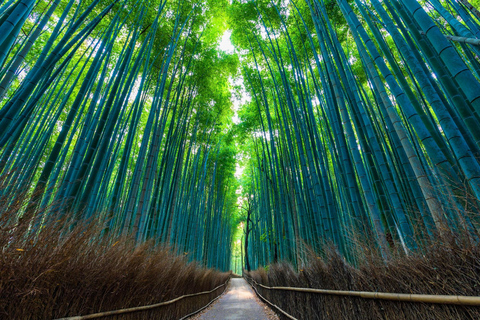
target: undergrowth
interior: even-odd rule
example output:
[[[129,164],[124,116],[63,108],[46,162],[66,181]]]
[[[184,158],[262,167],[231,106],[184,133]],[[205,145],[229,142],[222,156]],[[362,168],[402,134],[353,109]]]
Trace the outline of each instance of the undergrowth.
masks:
[[[175,256],[168,247],[159,248],[151,243],[136,246],[126,238],[113,240],[107,237],[99,237],[102,228],[93,225],[77,225],[72,231],[60,225],[60,221],[42,226],[41,231],[35,232],[29,231],[21,224],[33,225],[24,221],[17,222],[10,213],[3,213],[0,220],[0,319],[52,319],[70,316],[75,316],[153,304],[173,299],[186,294],[208,291],[224,283],[230,274],[201,268],[196,263],[188,263],[185,257]],[[223,287],[210,294],[182,300],[166,307],[161,307],[152,311],[132,313],[125,316],[110,317],[107,319],[177,319],[199,309],[222,292]]]
[[[360,291],[420,294],[480,296],[480,249],[478,245],[456,239],[452,237],[431,245],[421,254],[411,254],[407,256],[398,256],[385,263],[377,256],[366,258],[356,267],[350,265],[333,249],[326,250],[322,259],[310,251],[309,261],[297,271],[288,263],[271,264],[268,269],[262,268],[246,274],[259,283],[269,286],[303,287],[336,290]],[[269,290],[258,288],[261,295],[298,319],[390,319],[394,320],[405,319],[480,319],[480,307],[401,302],[365,299],[357,297],[347,297],[296,292]]]

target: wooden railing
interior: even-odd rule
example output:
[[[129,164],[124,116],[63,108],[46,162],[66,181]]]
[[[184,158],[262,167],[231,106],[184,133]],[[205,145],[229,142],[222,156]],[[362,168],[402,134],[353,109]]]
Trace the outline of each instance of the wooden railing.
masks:
[[[226,289],[230,278],[224,284],[220,285],[213,289],[209,291],[202,292],[191,294],[183,295],[174,299],[150,305],[130,308],[115,310],[80,316],[69,317],[56,319],[57,320],[81,320],[103,318],[112,316],[116,316],[124,314],[146,311],[166,306],[171,305],[179,301],[187,298],[205,295],[213,293],[223,287],[223,291],[217,295],[207,304],[201,308],[187,315],[183,316],[180,320],[185,319],[201,311],[207,307],[220,297]]]
[[[384,293],[380,292],[354,291],[334,290],[292,287],[286,287],[278,286],[274,287],[266,286],[257,282],[252,278],[245,276],[246,281],[250,284],[260,298],[268,304],[290,319],[295,320],[297,319],[289,314],[273,303],[269,301],[258,292],[257,287],[259,287],[267,290],[288,291],[326,295],[346,296],[363,298],[364,299],[376,299],[402,302],[423,303],[451,305],[474,306],[480,306],[480,297],[476,296],[441,295],[419,294]]]

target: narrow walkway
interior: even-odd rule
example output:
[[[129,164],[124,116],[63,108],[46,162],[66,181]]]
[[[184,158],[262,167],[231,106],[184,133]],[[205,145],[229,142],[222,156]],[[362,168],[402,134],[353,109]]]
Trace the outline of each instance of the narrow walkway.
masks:
[[[257,300],[258,299],[251,288],[243,278],[232,278],[227,292],[203,314],[199,317],[194,319],[205,320],[215,319],[222,320],[261,320],[278,319],[271,310],[269,310],[266,306],[262,306]]]

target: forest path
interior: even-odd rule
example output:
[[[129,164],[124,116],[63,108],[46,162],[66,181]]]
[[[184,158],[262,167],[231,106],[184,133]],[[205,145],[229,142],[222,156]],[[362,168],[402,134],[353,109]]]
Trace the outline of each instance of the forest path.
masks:
[[[278,319],[274,312],[259,301],[252,289],[243,278],[231,278],[227,292],[222,297],[203,313],[198,317],[192,319],[205,320],[215,319],[222,320],[265,320]]]

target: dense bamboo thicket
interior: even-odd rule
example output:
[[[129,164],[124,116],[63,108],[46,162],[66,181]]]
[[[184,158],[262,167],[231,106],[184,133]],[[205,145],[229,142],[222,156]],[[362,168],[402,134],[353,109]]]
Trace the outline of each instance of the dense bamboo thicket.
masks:
[[[52,262],[68,267],[78,258],[84,264],[79,272],[114,269],[118,276],[139,271],[119,257],[122,253],[146,267],[130,283],[139,288],[157,272],[162,280],[161,258],[179,264],[163,247],[201,266],[226,271],[232,264],[231,254],[242,255],[247,270],[286,260],[297,270],[305,269],[308,255],[340,263],[353,274],[374,257],[380,266],[368,265],[361,281],[372,281],[375,290],[406,290],[410,280],[414,289],[431,280],[427,274],[420,282],[405,277],[406,286],[381,287],[397,266],[408,265],[402,275],[425,271],[422,264],[445,264],[439,276],[462,271],[453,258],[478,259],[477,246],[480,239],[480,19],[479,0],[121,0],[0,0],[0,228],[6,264],[22,263],[40,272],[20,279],[15,272],[5,275],[20,287],[17,296],[33,303],[47,291],[51,298],[71,294],[52,282],[42,290],[31,283],[52,275],[56,267],[39,268]],[[470,278],[451,276],[461,294],[478,278],[476,265]],[[92,311],[101,288],[83,304],[73,305],[66,313]],[[225,32],[231,31],[232,52],[218,49]],[[334,258],[321,252],[327,244],[340,255]],[[442,244],[447,238],[451,245],[432,251],[432,243]],[[95,223],[94,231],[83,232],[85,223]],[[74,250],[64,247],[77,238]],[[323,274],[312,272],[308,282]],[[12,305],[1,304],[7,314]],[[305,254],[303,244],[315,253]],[[183,266],[191,276],[193,267]],[[113,308],[129,301],[109,304]]]
[[[59,219],[72,226],[80,222],[94,220],[108,225],[102,232],[103,237],[113,239],[123,234],[138,244],[151,239],[156,244],[170,244],[181,254],[206,266],[229,270],[232,217],[235,206],[234,155],[228,146],[233,137],[227,133],[231,106],[228,78],[236,71],[236,59],[218,51],[216,47],[225,25],[218,16],[212,16],[224,4],[220,2],[123,0],[119,1],[26,1],[7,1],[0,6],[1,53],[0,68],[0,174],[4,179],[0,193],[3,198],[14,199],[20,190],[27,194],[14,220],[32,222],[26,228],[34,235],[51,222]],[[0,210],[0,215],[9,211],[13,204],[7,200]]]
[[[245,193],[252,209],[248,225],[247,268],[256,268],[274,261],[287,260],[301,267],[302,253],[296,244],[304,242],[317,250],[329,242],[352,264],[361,261],[363,244],[368,243],[387,261],[400,250],[406,254],[429,251],[426,246],[440,234],[464,235],[476,244],[479,238],[480,163],[479,124],[480,99],[479,16],[466,2],[449,1],[306,0],[278,2],[251,1],[246,3],[234,2],[231,15],[243,15],[244,19],[238,22],[232,36],[242,51],[243,75],[250,100],[241,111],[242,129],[255,137],[248,141]]]
[[[47,319],[80,315],[159,303],[187,294],[210,290],[226,281],[229,269],[231,236],[235,221],[234,152],[228,147],[234,137],[229,133],[231,106],[228,78],[236,72],[237,59],[216,49],[226,25],[218,13],[224,1],[62,0],[0,1],[0,248],[0,318],[19,319]],[[210,294],[186,299],[170,306],[126,316],[132,319],[177,319],[201,308],[224,290],[220,289]]]

